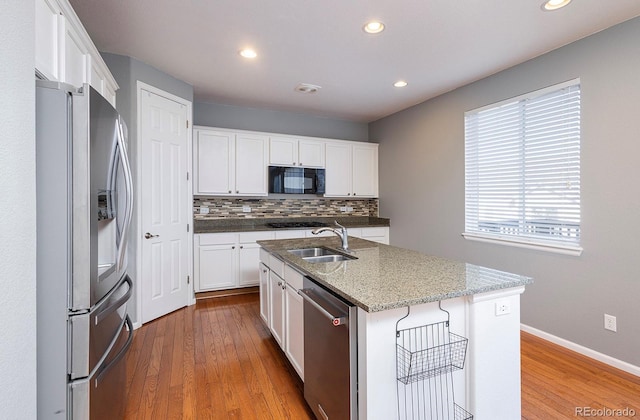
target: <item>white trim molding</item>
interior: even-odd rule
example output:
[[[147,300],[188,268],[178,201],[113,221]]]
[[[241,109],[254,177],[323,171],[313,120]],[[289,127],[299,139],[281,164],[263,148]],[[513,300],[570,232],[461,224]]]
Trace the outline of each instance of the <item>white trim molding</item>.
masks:
[[[596,351],[575,343],[521,323],[521,331],[526,332],[583,355],[636,376],[640,376],[640,367],[631,364]]]

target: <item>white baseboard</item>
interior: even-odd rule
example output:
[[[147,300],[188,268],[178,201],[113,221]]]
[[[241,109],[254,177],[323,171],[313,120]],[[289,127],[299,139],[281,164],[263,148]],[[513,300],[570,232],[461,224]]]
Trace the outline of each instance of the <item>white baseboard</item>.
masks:
[[[631,364],[620,360],[572,342],[521,323],[521,330],[551,342],[596,360],[613,367],[624,371],[633,375],[640,376],[640,367]]]

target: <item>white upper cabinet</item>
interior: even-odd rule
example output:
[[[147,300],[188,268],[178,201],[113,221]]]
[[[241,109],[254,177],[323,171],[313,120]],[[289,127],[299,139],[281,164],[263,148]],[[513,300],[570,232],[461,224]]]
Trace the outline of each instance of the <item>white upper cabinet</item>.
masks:
[[[64,32],[65,33],[63,46],[64,65],[62,68],[62,80],[65,82],[75,86],[80,86],[87,81],[87,65],[90,60],[88,49],[75,28],[64,20],[65,25]]]
[[[378,197],[378,145],[369,143],[347,142],[327,142],[326,147],[326,197]]]
[[[194,195],[261,196],[268,196],[268,166],[275,166],[325,168],[325,197],[338,197],[373,198],[378,197],[378,144],[338,140],[288,136],[269,133],[200,126],[194,126],[193,147],[194,159]]]
[[[353,196],[362,197],[378,197],[378,144],[354,144],[352,147],[352,176]]]
[[[61,35],[63,33],[64,19],[62,16],[60,8],[55,0],[36,0],[35,5],[36,32],[35,37],[35,51],[36,55],[35,60],[36,70],[40,73],[43,78],[51,80],[61,80],[60,73],[61,66],[59,60],[63,55],[60,50],[62,44]]]
[[[269,164],[275,166],[289,166],[312,167],[324,168],[325,163],[325,142],[305,139],[298,139],[291,137],[282,137],[272,136],[270,139],[270,153]]]
[[[35,0],[36,21],[35,46],[35,59],[36,71],[42,79],[64,82],[78,87],[87,82],[115,106],[115,93],[118,88],[117,84],[82,24],[67,0]]]
[[[346,197],[351,196],[353,191],[352,184],[352,146],[347,143],[330,143],[326,145],[326,174],[325,196]]]
[[[242,195],[268,195],[267,185],[268,183],[267,176],[269,145],[267,136],[248,134],[236,134],[236,151],[235,155],[236,169],[235,180],[236,178],[235,194]]]
[[[194,134],[194,194],[199,195],[209,194],[230,195],[235,187],[235,152],[234,148],[235,140],[235,136],[231,133],[196,129]]]
[[[199,127],[194,129],[194,195],[229,195],[262,196],[267,195],[268,137],[256,134],[239,134],[229,131],[220,131]]]

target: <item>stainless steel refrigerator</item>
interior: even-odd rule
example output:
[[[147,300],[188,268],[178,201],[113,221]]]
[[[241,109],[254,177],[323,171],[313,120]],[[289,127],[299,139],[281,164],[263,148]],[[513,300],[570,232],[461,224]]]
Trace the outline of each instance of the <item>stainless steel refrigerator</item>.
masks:
[[[69,419],[78,420],[117,419],[122,417],[125,400],[126,374],[124,356],[131,343],[134,332],[127,311],[127,302],[131,297],[133,285],[127,273],[127,240],[133,209],[133,193],[131,172],[127,155],[126,127],[114,107],[87,84],[79,89],[62,83],[36,81],[37,252],[37,399],[39,419]]]

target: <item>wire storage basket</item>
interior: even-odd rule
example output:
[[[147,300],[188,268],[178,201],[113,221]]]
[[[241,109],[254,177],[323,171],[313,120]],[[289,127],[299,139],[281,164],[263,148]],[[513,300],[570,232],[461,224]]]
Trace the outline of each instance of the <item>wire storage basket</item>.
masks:
[[[397,342],[397,364],[398,380],[405,384],[440,375],[464,368],[468,339],[449,332],[448,321],[398,331]]]
[[[397,321],[396,332],[398,419],[403,420],[471,420],[474,416],[455,403],[453,372],[464,368],[469,339],[450,332],[449,327],[449,313],[438,306],[448,315],[446,321],[404,329],[398,329],[398,324],[409,315],[409,308],[406,316]]]

